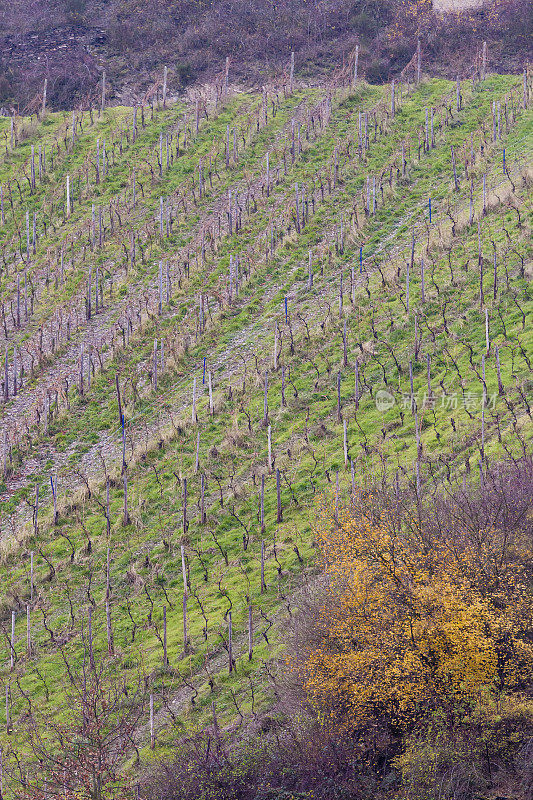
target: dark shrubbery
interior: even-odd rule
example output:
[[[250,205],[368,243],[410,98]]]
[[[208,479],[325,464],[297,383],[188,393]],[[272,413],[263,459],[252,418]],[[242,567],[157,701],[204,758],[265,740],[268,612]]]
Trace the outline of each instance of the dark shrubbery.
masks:
[[[13,87],[10,79],[6,75],[0,74],[0,103],[4,102],[12,97]]]
[[[178,63],[175,67],[176,75],[179,81],[181,86],[185,86],[189,84],[194,81],[195,77],[195,71],[189,63]]]
[[[390,67],[388,60],[381,58],[379,59],[375,59],[371,61],[366,70],[366,79],[371,84],[381,84],[387,81],[389,73]]]
[[[381,797],[397,783],[398,772],[389,766],[384,754],[392,755],[389,741],[375,739],[363,745],[348,735],[329,735],[318,726],[310,723],[298,731],[287,723],[277,735],[259,735],[242,744],[218,750],[213,739],[206,735],[190,740],[177,752],[174,760],[157,768],[144,782],[142,796],[148,800],[260,800],[345,800],[372,796]]]
[[[191,66],[190,74],[181,73],[169,90],[174,91],[195,80],[208,81],[220,77],[226,56],[232,57],[231,81],[262,85],[271,75],[287,69],[291,50],[295,51],[297,73],[307,80],[327,69],[338,67],[358,43],[360,47],[359,72],[372,83],[385,82],[399,73],[414,54],[417,38],[421,37],[424,70],[451,78],[468,72],[483,39],[488,42],[490,70],[510,72],[521,69],[529,54],[533,19],[530,0],[487,0],[483,12],[442,17],[433,13],[431,0],[329,0],[327,4],[319,1],[283,0],[273,3],[268,0],[167,0],[109,0],[104,17],[95,0],[61,0],[62,15],[46,15],[34,5],[22,14],[25,30],[32,30],[36,22],[43,31],[68,23],[79,30],[78,52],[87,54],[84,39],[91,36],[92,28],[104,27],[107,74],[120,74],[120,78],[109,87],[118,90],[124,77],[142,95],[161,73],[162,65],[176,63]],[[34,99],[42,85],[42,70],[36,79],[36,65],[40,64],[29,47],[24,49],[17,63],[13,94],[23,104]],[[61,68],[64,51],[50,47],[48,63],[53,73]],[[19,34],[19,15],[11,9],[6,33]],[[72,99],[71,105],[79,101],[79,92]],[[51,97],[49,105],[57,107]]]

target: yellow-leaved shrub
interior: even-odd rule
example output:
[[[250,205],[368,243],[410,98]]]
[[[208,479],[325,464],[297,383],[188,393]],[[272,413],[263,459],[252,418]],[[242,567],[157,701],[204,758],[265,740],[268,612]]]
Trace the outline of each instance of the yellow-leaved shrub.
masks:
[[[515,557],[512,543],[497,531],[428,531],[414,518],[399,522],[388,514],[381,514],[374,508],[365,511],[365,499],[361,497],[341,514],[337,523],[325,507],[316,532],[328,586],[319,617],[323,634],[318,643],[309,646],[298,664],[308,697],[322,720],[341,726],[362,727],[378,717],[393,730],[408,730],[420,717],[439,707],[472,704],[484,691],[496,693],[519,688],[533,671],[532,596],[521,560]]]

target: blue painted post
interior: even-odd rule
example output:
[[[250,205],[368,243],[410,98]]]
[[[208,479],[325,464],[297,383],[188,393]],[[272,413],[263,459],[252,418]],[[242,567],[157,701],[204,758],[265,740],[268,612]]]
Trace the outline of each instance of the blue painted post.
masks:
[[[361,246],[359,256],[359,264],[360,268],[359,271],[361,275],[362,273],[363,253],[363,249]]]
[[[285,310],[285,321],[287,324],[288,320],[288,305],[286,296],[284,300]]]
[[[205,385],[206,364],[206,357],[204,357],[203,360],[203,384]]]
[[[503,172],[505,175],[506,169],[506,151],[504,147],[503,152]]]
[[[428,206],[429,210],[429,221],[431,225],[432,219],[432,211],[431,198],[429,198]]]

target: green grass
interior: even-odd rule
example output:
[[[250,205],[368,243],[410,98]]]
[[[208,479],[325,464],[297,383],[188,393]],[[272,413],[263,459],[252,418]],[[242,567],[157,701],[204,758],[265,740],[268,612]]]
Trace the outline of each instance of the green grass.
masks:
[[[131,109],[110,109],[79,137],[72,152],[63,153],[35,195],[25,192],[7,221],[8,244],[30,208],[58,230],[42,237],[27,272],[37,285],[49,261],[52,277],[58,272],[56,247],[72,238],[76,262],[63,283],[42,285],[32,318],[9,337],[8,344],[33,342],[40,326],[83,299],[89,264],[114,272],[113,293],[105,280],[103,318],[107,336],[120,318],[127,298],[137,305],[143,291],[150,292],[150,307],[124,347],[121,336],[102,347],[103,365],[82,398],[73,385],[68,404],[50,422],[47,433],[28,418],[27,434],[14,444],[3,504],[4,551],[1,610],[7,638],[12,610],[17,610],[17,662],[12,675],[6,637],[1,680],[12,685],[13,740],[23,749],[16,721],[26,706],[14,678],[41,708],[59,713],[66,694],[57,640],[68,633],[67,653],[76,664],[84,657],[80,625],[94,599],[95,650],[105,653],[105,562],[109,546],[117,676],[129,682],[141,662],[158,709],[178,692],[181,699],[176,721],[159,715],[156,756],[164,754],[177,734],[210,723],[213,699],[222,725],[230,724],[239,714],[257,713],[267,710],[273,698],[267,672],[282,657],[283,621],[297,609],[297,588],[314,567],[313,524],[319,499],[334,493],[337,469],[343,497],[352,481],[344,462],[343,425],[337,418],[336,380],[340,371],[342,418],[347,421],[347,445],[358,485],[381,474],[413,483],[417,458],[416,423],[420,432],[420,490],[477,469],[481,442],[481,361],[485,354],[488,405],[484,422],[484,456],[489,462],[531,446],[529,359],[533,360],[531,272],[531,110],[511,112],[498,141],[492,143],[491,108],[521,82],[513,76],[493,76],[473,90],[465,81],[461,112],[454,109],[454,84],[430,80],[403,97],[394,119],[387,115],[388,87],[365,87],[333,94],[329,123],[302,128],[302,152],[291,159],[290,118],[303,104],[313,110],[327,94],[313,87],[281,100],[275,117],[256,128],[262,98],[246,93],[213,111],[163,177],[149,174],[161,131],[172,130],[188,110],[179,105],[159,112],[119,154],[118,143],[131,119]],[[103,183],[86,186],[67,224],[59,210],[66,174],[81,174],[93,157],[96,136],[116,145],[116,159]],[[160,238],[157,226],[159,196],[177,196],[197,181],[198,162],[219,155],[206,195],[178,210],[171,236]],[[69,118],[50,114],[0,165],[0,183],[12,182],[27,159],[31,143],[51,143],[68,129]],[[202,259],[199,230],[215,229],[229,190],[238,184],[245,209],[245,184],[256,189],[238,232],[224,231]],[[92,204],[121,203],[123,223],[107,233],[102,249],[86,247]],[[84,320],[70,342],[62,341],[22,391],[37,392],[52,371],[67,362],[87,331]],[[126,423],[130,525],[122,525],[121,447],[114,374],[119,373]],[[281,470],[282,524],[276,523],[276,479],[268,470],[267,429],[262,423],[264,372],[269,371],[268,402],[275,466]],[[29,600],[29,553],[34,551],[36,598],[32,604],[34,655],[24,656],[25,605]],[[174,276],[171,299],[158,316],[156,300],[158,262],[170,259]],[[300,235],[294,229],[294,184],[299,183],[316,202]],[[367,151],[358,154],[358,112],[376,109],[379,125]],[[188,602],[189,648],[183,650],[181,544],[185,546],[191,589]],[[245,132],[246,145],[227,169],[222,154],[227,124]],[[237,299],[219,304],[226,293],[230,255],[239,255],[244,272]],[[32,500],[38,483],[41,500],[38,534],[12,514]],[[424,130],[426,107],[436,107],[435,147],[419,156],[415,144]],[[365,176],[384,176],[375,215],[364,215]],[[154,339],[165,342],[166,364],[154,393],[149,380]],[[122,246],[134,229],[146,254],[125,271]],[[61,500],[58,525],[52,525],[48,476],[57,467]],[[230,676],[224,647],[231,608],[237,669]],[[163,668],[160,640],[163,606],[167,607],[169,669]],[[100,449],[110,478],[111,537],[106,534],[104,477]],[[210,416],[206,385],[202,384],[204,358],[213,374],[215,414]],[[254,612],[254,657],[248,663],[246,624],[250,601]],[[267,196],[260,184],[268,151],[272,175],[281,170]],[[198,331],[198,296],[209,295],[206,331]],[[430,358],[434,408],[424,407],[427,354]],[[3,302],[13,298],[13,270],[0,275]],[[260,531],[258,512],[261,476],[265,475],[265,532]],[[132,163],[143,189],[135,209],[131,205]],[[479,304],[478,244],[484,256],[484,305]],[[389,410],[377,410],[375,396],[383,388],[395,399]],[[407,313],[405,291],[413,230],[415,246]],[[201,474],[206,482],[206,524],[199,520]],[[189,529],[183,534],[183,478],[187,478]],[[266,548],[266,592],[260,593],[261,541]],[[486,173],[490,192],[487,213],[482,215],[481,180]],[[494,346],[498,345],[504,394],[498,397]],[[190,421],[193,378],[198,390],[198,423]],[[454,192],[450,145],[457,154],[460,188]],[[473,177],[475,221],[468,224],[469,178]],[[502,173],[501,154],[505,147],[515,189]],[[314,286],[307,289],[308,251],[313,252]],[[274,325],[279,327],[278,369],[273,369]],[[419,410],[411,414],[409,363]],[[358,409],[354,397],[356,360],[361,381]],[[264,255],[272,224],[275,236],[275,252]],[[485,352],[485,308],[490,322],[490,350]],[[401,142],[408,141],[405,176],[400,162]],[[145,731],[140,734],[143,758],[151,758]],[[498,284],[493,298],[493,248],[496,252]],[[286,406],[281,405],[281,366],[285,371]],[[421,258],[426,263],[424,304],[421,295]],[[432,197],[435,220],[428,226],[427,198]],[[476,157],[466,174],[472,134]],[[346,323],[347,363],[343,364],[343,330]],[[344,289],[342,316],[338,304],[341,275]],[[55,641],[43,627],[43,608]],[[183,266],[189,249],[190,272],[185,278]],[[335,150],[340,168],[333,187]],[[415,357],[415,317],[420,352]],[[39,456],[40,466],[31,472],[28,465]],[[90,494],[80,478],[90,474]],[[199,470],[194,471],[199,431]],[[338,247],[341,219],[346,235]],[[351,295],[351,264],[357,281]],[[365,256],[359,276],[359,247]]]

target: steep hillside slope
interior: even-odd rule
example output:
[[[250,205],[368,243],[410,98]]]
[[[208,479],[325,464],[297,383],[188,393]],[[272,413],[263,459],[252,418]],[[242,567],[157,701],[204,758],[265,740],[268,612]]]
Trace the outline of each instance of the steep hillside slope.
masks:
[[[438,483],[455,482],[504,456],[530,452],[532,432],[531,162],[533,147],[531,75],[491,75],[476,81],[416,80],[416,62],[391,86],[351,85],[351,70],[314,87],[271,84],[261,93],[207,92],[195,102],[45,115],[45,119],[0,120],[2,202],[0,300],[3,345],[2,630],[1,675],[10,719],[3,752],[24,754],[28,696],[38,709],[58,712],[66,698],[65,660],[75,670],[89,657],[110,657],[118,683],[132,686],[142,663],[145,699],[152,698],[153,737],[147,708],[136,736],[142,760],[164,749],[182,731],[207,724],[237,725],[270,706],[280,626],[294,611],[303,575],[313,570],[313,524],[317,500],[326,490],[340,502],[353,488],[377,477],[427,493]]]

